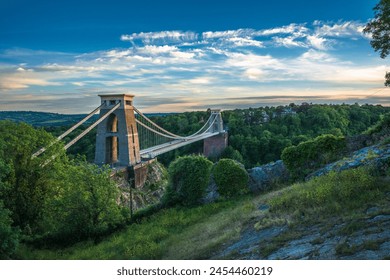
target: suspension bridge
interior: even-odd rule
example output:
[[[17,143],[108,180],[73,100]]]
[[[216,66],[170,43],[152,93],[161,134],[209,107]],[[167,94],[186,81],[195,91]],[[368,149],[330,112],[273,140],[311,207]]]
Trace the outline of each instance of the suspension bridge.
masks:
[[[227,145],[227,134],[224,129],[220,110],[211,110],[210,115],[197,132],[185,136],[175,134],[165,129],[154,122],[133,105],[133,101],[134,95],[126,94],[120,94],[118,95],[99,95],[101,99],[101,104],[84,118],[57,138],[57,142],[61,140],[89,119],[99,111],[99,118],[79,135],[64,146],[65,150],[73,145],[94,128],[97,127],[95,155],[95,164],[100,165],[109,164],[113,169],[122,170],[127,170],[131,167],[139,184],[141,184],[143,179],[141,170],[146,166],[149,161],[162,154],[192,143],[203,140],[204,142],[203,148],[205,156],[218,155]],[[43,148],[33,154],[33,157],[37,157],[47,149]]]

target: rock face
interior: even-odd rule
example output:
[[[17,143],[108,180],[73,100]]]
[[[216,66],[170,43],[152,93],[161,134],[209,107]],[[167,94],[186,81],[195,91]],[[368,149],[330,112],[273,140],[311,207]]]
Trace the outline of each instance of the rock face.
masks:
[[[219,191],[218,193],[218,188],[214,180],[213,175],[211,175],[209,183],[206,189],[206,195],[203,197],[202,202],[203,203],[208,204],[206,203],[211,203],[217,200],[220,196]]]
[[[132,206],[133,211],[135,211],[160,202],[160,201],[163,196],[168,183],[168,179],[167,172],[163,165],[156,161],[148,165],[145,183],[139,188],[132,188],[130,193],[130,186],[129,182],[124,179],[119,177],[115,178],[115,180],[121,192],[121,199],[120,203],[128,207]],[[129,201],[131,197],[132,202]]]
[[[243,232],[238,240],[222,249],[222,250],[212,257],[212,259],[269,259],[273,260],[278,259],[300,260],[301,259],[334,260],[342,259],[347,260],[358,260],[362,259],[367,260],[371,259],[376,260],[390,258],[390,214],[380,214],[384,211],[389,211],[378,207],[373,207],[365,210],[366,216],[358,220],[350,220],[346,221],[336,217],[330,218],[327,223],[321,223],[309,225],[302,225],[294,229],[290,229],[287,225],[279,226],[274,226],[256,231],[253,227],[249,227]],[[284,240],[283,243],[274,243],[275,246],[268,247],[275,239]]]
[[[251,191],[256,193],[259,192],[271,189],[272,185],[276,183],[281,183],[289,181],[289,173],[282,160],[278,160],[278,161],[248,170],[249,178],[249,187]]]
[[[324,175],[332,171],[341,171],[362,166],[368,166],[366,165],[374,166],[378,168],[386,168],[387,163],[390,159],[390,144],[382,146],[378,145],[363,148],[354,152],[351,157],[337,161],[333,163],[329,164],[322,168],[308,175],[305,180],[307,180],[313,177],[316,177]]]

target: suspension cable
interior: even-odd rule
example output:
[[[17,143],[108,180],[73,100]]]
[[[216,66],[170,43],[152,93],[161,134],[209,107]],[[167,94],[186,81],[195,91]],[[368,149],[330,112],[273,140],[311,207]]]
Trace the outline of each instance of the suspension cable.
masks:
[[[177,140],[187,140],[196,138],[198,136],[205,134],[214,124],[217,118],[217,116],[218,115],[214,114],[214,118],[208,128],[202,133],[197,135],[193,134],[189,136],[185,137],[179,136],[173,137],[173,136],[162,133],[148,126],[137,119],[135,119],[137,123],[144,127],[145,128],[161,136],[172,139]],[[202,130],[205,126],[205,125],[204,125],[201,130],[200,129],[197,133]],[[210,121],[211,117],[211,115],[209,119]],[[207,120],[206,124],[209,122]]]

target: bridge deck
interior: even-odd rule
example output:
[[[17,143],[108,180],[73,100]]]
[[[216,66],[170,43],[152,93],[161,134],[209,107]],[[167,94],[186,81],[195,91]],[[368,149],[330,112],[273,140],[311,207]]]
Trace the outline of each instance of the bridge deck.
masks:
[[[213,133],[205,133],[197,137],[191,139],[183,140],[173,140],[169,142],[156,146],[145,149],[140,151],[141,158],[146,159],[150,159],[155,157],[159,155],[175,149],[195,142],[211,137],[215,136],[221,133],[222,132],[215,132]]]

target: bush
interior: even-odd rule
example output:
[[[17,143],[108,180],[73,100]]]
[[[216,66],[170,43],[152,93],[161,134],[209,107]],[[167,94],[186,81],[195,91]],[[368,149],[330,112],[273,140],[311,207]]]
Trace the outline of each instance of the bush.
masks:
[[[218,192],[223,196],[228,197],[232,197],[236,195],[246,193],[249,187],[247,186],[249,178],[248,174],[245,169],[233,160],[229,159],[222,159],[214,166],[213,171],[214,179],[216,183],[218,188]]]
[[[179,203],[185,205],[195,205],[199,203],[201,198],[204,196],[210,177],[212,165],[212,162],[202,156],[185,156],[178,158],[170,164],[168,171],[169,175],[169,184],[165,198],[165,202],[169,204],[174,204]]]
[[[296,146],[290,146],[283,150],[281,157],[284,163],[291,173],[296,178],[302,178],[319,168],[327,164],[340,158],[346,152],[346,142],[345,137],[340,137],[329,134],[325,134],[317,137],[313,140],[306,141],[301,143]]]

